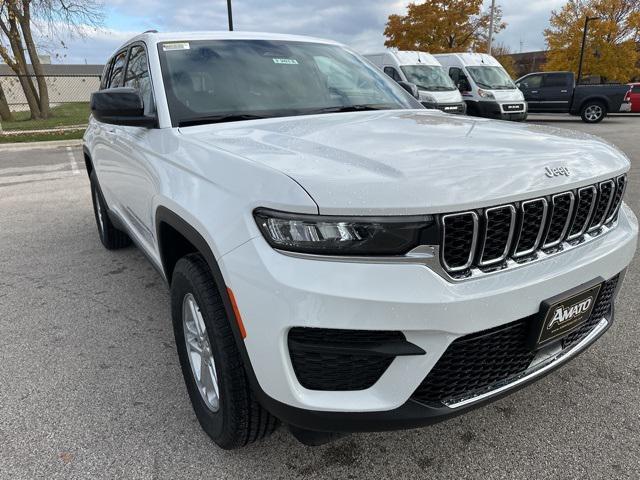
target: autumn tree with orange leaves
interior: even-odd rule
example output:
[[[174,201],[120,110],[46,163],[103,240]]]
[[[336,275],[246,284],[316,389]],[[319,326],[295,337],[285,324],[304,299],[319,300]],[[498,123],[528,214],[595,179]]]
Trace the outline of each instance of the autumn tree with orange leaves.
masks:
[[[384,33],[386,37],[385,46],[397,48],[401,50],[418,50],[432,53],[478,51],[486,51],[490,18],[489,11],[482,11],[483,0],[427,0],[422,3],[409,3],[406,15],[390,15]],[[506,27],[506,23],[502,22],[502,9],[497,5],[494,12],[494,33],[498,33]]]
[[[549,50],[548,59],[545,67],[546,71],[565,70],[577,72],[585,17],[598,17],[600,19],[589,23],[583,66],[583,75],[598,75],[608,81],[626,82],[639,75],[638,62],[640,58],[638,47],[640,40],[640,0],[569,0],[561,10],[552,12],[550,26],[544,33]]]

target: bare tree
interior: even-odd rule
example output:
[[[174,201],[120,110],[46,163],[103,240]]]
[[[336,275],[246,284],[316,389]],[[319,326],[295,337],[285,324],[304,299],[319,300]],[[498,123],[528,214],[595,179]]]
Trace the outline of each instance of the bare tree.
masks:
[[[18,76],[33,118],[46,118],[50,115],[49,94],[43,67],[38,54],[38,48],[33,32],[34,26],[39,27],[42,36],[59,38],[65,35],[83,35],[86,28],[99,26],[102,22],[102,4],[94,0],[0,0],[0,31],[10,44],[7,48],[4,43],[0,43],[0,56]],[[27,52],[36,82],[34,83],[29,71],[25,51]]]
[[[13,117],[8,104],[4,90],[0,82],[0,120],[5,121],[9,121],[13,119]]]

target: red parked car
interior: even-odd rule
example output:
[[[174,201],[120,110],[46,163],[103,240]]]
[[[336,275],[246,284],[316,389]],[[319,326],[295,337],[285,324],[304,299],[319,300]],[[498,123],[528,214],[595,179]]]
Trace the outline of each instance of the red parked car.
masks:
[[[631,89],[628,95],[631,102],[631,112],[636,113],[640,113],[640,83],[630,83]]]

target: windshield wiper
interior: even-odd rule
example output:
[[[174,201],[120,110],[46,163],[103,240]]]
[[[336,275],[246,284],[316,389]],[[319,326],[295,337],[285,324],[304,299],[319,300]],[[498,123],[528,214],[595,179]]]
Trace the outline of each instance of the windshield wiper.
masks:
[[[219,123],[240,121],[247,120],[262,119],[268,117],[252,114],[223,114],[219,115],[215,115],[192,118],[180,121],[177,126],[181,127]]]
[[[343,106],[329,107],[312,110],[304,112],[307,114],[338,113],[347,112],[368,111],[383,110],[388,110],[389,107],[371,104],[355,104],[357,105]]]

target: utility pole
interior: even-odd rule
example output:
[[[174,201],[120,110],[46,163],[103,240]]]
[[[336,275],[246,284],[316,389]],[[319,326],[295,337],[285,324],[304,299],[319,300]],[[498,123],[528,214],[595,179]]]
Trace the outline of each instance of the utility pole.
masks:
[[[588,26],[589,22],[592,21],[599,20],[601,17],[590,17],[587,15],[585,19],[580,55],[578,72],[577,76],[576,85],[580,84],[582,75],[583,62]]]
[[[228,19],[229,31],[233,31],[234,30],[233,26],[233,22],[232,9],[231,0],[227,0]]]
[[[495,0],[492,0],[491,4],[490,17],[489,33],[488,40],[488,54],[491,55],[492,53],[492,48],[494,25],[494,16],[495,4]]]

